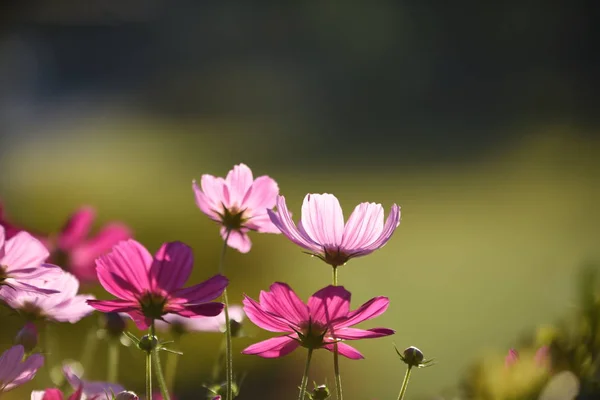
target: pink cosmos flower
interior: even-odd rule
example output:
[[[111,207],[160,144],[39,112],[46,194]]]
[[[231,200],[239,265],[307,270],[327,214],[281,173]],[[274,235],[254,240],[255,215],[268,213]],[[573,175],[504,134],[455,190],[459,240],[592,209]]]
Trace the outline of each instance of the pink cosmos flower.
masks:
[[[218,315],[223,310],[223,303],[209,302],[220,296],[228,283],[228,279],[221,275],[216,275],[204,282],[187,288],[181,288],[189,278],[193,264],[193,257],[191,248],[180,242],[172,242],[163,244],[154,257],[137,241],[131,239],[116,245],[110,253],[101,257],[96,260],[98,280],[106,290],[118,298],[114,300],[89,300],[88,304],[102,312],[124,312],[130,315],[140,330],[147,329],[154,321],[162,318],[165,314],[172,313],[187,317],[205,316],[210,317]]]
[[[76,323],[84,317],[90,314],[94,310],[86,302],[95,296],[84,294],[78,296],[79,282],[73,275],[59,269],[60,273],[53,281],[32,280],[32,283],[43,289],[47,289],[52,288],[58,292],[46,295],[34,292],[9,292],[4,296],[4,300],[9,306],[25,316],[35,319],[38,318],[50,321]]]
[[[33,379],[37,371],[44,364],[44,357],[40,354],[34,354],[23,360],[25,353],[23,346],[17,344],[3,353],[0,357],[0,393],[8,391]]]
[[[271,178],[267,176],[261,176],[255,179],[249,167],[244,164],[240,164],[233,167],[225,179],[206,174],[201,176],[201,189],[194,180],[192,187],[195,193],[196,203],[202,212],[221,225],[221,235],[225,240],[230,232],[227,244],[243,253],[250,251],[252,245],[247,233],[251,230],[266,233],[279,233],[278,229],[271,223],[266,210],[274,207],[279,190],[277,183]]]
[[[324,348],[331,351],[337,341],[339,354],[351,359],[363,359],[362,353],[341,341],[381,337],[394,334],[393,330],[385,328],[376,328],[365,330],[350,327],[366,320],[374,318],[384,313],[390,303],[387,297],[376,297],[370,300],[354,311],[349,310],[351,294],[341,286],[328,286],[318,291],[309,298],[308,304],[304,304],[286,283],[274,283],[270,288],[270,292],[261,291],[259,303],[245,295],[244,309],[249,319],[258,326],[268,331],[286,333],[286,335],[269,339],[250,346],[244,350],[242,354],[253,354],[265,358],[274,358],[284,356],[301,346],[311,349]]]
[[[114,222],[105,225],[96,236],[88,238],[96,215],[93,207],[85,206],[77,210],[64,225],[55,241],[49,246],[57,263],[72,273],[82,282],[95,282],[97,278],[95,268],[95,259],[111,250],[114,245],[123,240],[129,239],[131,235],[130,229],[122,223]]]
[[[62,272],[59,267],[44,263],[49,254],[47,250],[42,243],[26,232],[23,231],[18,233],[10,239],[5,240],[5,229],[0,225],[0,300],[11,294],[13,295],[18,291],[43,293],[48,294],[57,292],[56,290],[48,288],[41,288],[30,282],[34,279],[41,280],[52,280]]]
[[[60,390],[55,388],[51,388],[43,391],[33,391],[31,394],[31,400],[64,400],[65,398]],[[67,398],[67,400],[83,400],[82,388],[78,388],[72,395]],[[94,397],[86,400],[95,400],[98,398]]]
[[[166,314],[161,322],[161,320],[156,321],[156,328],[163,331],[174,330],[182,332],[225,332],[226,328],[226,324],[224,312],[221,312],[220,314],[214,317],[196,318],[186,318],[176,314]],[[241,306],[234,305],[229,307],[229,313],[230,319],[238,324],[241,324],[245,316],[243,309]]]
[[[342,209],[336,197],[330,194],[307,194],[303,202],[301,219],[297,227],[294,223],[283,196],[279,196],[277,200],[277,212],[267,210],[271,220],[288,239],[334,267],[342,266],[351,258],[367,255],[384,246],[391,237],[400,222],[400,207],[394,204],[384,225],[384,210],[380,204],[370,203],[362,203],[357,206],[345,224]]]

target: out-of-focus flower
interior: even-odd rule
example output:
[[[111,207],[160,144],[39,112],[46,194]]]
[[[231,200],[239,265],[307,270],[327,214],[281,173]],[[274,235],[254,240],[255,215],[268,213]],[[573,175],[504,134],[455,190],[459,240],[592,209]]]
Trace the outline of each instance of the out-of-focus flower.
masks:
[[[161,319],[165,314],[174,313],[184,317],[217,316],[223,309],[223,303],[209,302],[220,296],[228,283],[228,279],[221,275],[216,275],[204,282],[187,288],[181,288],[189,278],[193,264],[193,257],[191,249],[181,242],[172,242],[163,244],[154,257],[139,243],[131,239],[117,244],[110,253],[101,257],[96,260],[98,279],[106,290],[118,298],[114,300],[88,300],[88,304],[102,312],[121,312],[128,313],[140,330],[146,330],[154,320]]]
[[[381,337],[394,334],[393,330],[385,328],[376,328],[365,330],[350,327],[359,323],[376,317],[384,313],[390,303],[386,297],[375,297],[354,311],[349,310],[351,294],[341,286],[328,286],[318,291],[310,297],[308,304],[304,304],[286,283],[273,283],[269,292],[261,291],[259,303],[245,295],[244,309],[249,319],[258,326],[269,331],[286,333],[286,335],[269,339],[250,346],[243,351],[244,354],[252,354],[267,358],[281,357],[301,346],[311,349],[323,348],[332,351],[336,342],[339,354],[351,359],[363,359],[362,353],[341,341]]]
[[[226,324],[224,312],[214,317],[194,318],[188,318],[175,314],[166,314],[162,320],[156,320],[156,328],[163,331],[172,330],[179,333],[192,332],[225,332]],[[239,327],[245,316],[242,306],[232,305],[229,309],[230,320],[236,324],[239,332]],[[236,329],[232,327],[232,333],[235,337]]]
[[[22,345],[16,345],[4,352],[0,357],[0,393],[8,391],[33,379],[37,371],[44,364],[44,357],[40,354],[34,354],[23,360],[26,351]]]
[[[337,198],[330,194],[307,194],[303,202],[301,219],[298,225],[293,222],[284,197],[280,195],[277,200],[277,211],[268,210],[271,220],[288,239],[334,267],[345,264],[349,259],[369,254],[385,245],[400,223],[400,207],[394,203],[384,225],[384,211],[381,204],[369,203],[362,203],[357,206],[345,224],[342,210]]]
[[[120,338],[125,330],[127,325],[123,315],[128,317],[127,313],[122,315],[113,311],[109,313],[104,313],[104,328],[110,337],[115,338]]]
[[[139,400],[139,396],[133,392],[129,391],[124,391],[120,393],[119,393],[116,395],[114,400]]]
[[[515,364],[519,359],[519,355],[517,351],[517,350],[510,348],[512,349],[509,349],[508,353],[505,358],[505,364],[508,368],[509,367]]]
[[[97,280],[95,269],[95,259],[111,250],[114,245],[131,237],[131,230],[124,224],[117,222],[107,223],[93,238],[89,236],[96,214],[92,207],[84,206],[72,214],[57,236],[56,240],[52,242],[51,247],[52,254],[58,265],[66,269],[77,277],[81,282],[92,282]]]
[[[33,284],[43,289],[49,289],[51,288],[57,292],[47,295],[34,292],[9,292],[4,297],[5,302],[11,307],[27,317],[34,319],[38,318],[50,321],[65,322],[76,323],[84,317],[90,314],[94,310],[85,302],[95,297],[86,294],[78,295],[79,283],[77,279],[72,275],[59,269],[60,273],[53,281],[32,280]]]
[[[54,388],[50,388],[43,391],[33,391],[31,394],[31,400],[64,400],[65,398],[62,392],[58,389]],[[83,397],[82,389],[81,387],[75,391],[72,395],[67,398],[67,400],[84,400]],[[98,397],[88,398],[87,400],[96,400]]]
[[[247,234],[250,230],[266,233],[279,233],[278,229],[272,224],[267,214],[267,209],[274,208],[279,189],[277,183],[271,178],[267,176],[261,176],[255,179],[249,167],[244,164],[235,165],[227,175],[225,179],[206,174],[201,177],[200,188],[194,180],[192,185],[195,195],[197,205],[204,214],[221,225],[221,235],[230,247],[234,248],[243,253],[250,251],[252,244]]]
[[[37,329],[35,325],[31,322],[27,322],[21,330],[17,334],[15,338],[15,344],[22,345],[27,353],[31,352],[32,350],[36,348],[38,343],[39,337]]]
[[[543,366],[547,366],[550,360],[549,350],[549,346],[541,346],[536,352],[533,358],[535,362],[535,364],[541,367]],[[519,360],[519,353],[514,349],[509,349],[508,353],[505,358],[505,363],[506,367],[511,367],[516,364]]]
[[[0,225],[0,300],[10,294],[14,295],[18,291],[26,292],[43,293],[47,294],[56,292],[56,290],[48,288],[41,288],[31,283],[32,279],[45,280],[52,280],[60,275],[61,270],[57,267],[49,264],[44,263],[49,254],[46,248],[42,243],[26,232],[20,232],[8,240],[5,240],[5,229]]]
[[[114,383],[95,381],[90,381],[82,380],[80,376],[74,370],[71,365],[65,364],[63,367],[63,373],[68,383],[75,389],[81,389],[84,398],[91,398],[99,400],[112,400],[112,395],[122,392],[125,390],[122,386]]]

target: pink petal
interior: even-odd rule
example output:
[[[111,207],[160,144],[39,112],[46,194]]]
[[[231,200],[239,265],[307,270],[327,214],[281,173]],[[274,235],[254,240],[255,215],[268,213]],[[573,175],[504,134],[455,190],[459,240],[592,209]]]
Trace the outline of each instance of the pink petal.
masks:
[[[384,313],[387,309],[389,305],[389,299],[386,297],[375,297],[361,306],[356,310],[349,313],[347,318],[340,321],[334,324],[334,329],[339,329],[352,326],[364,321],[374,318]]]
[[[20,371],[19,369],[21,361],[24,355],[24,347],[21,345],[17,345],[10,348],[0,355],[0,394],[4,386],[2,385],[6,384],[10,384],[16,377]]]
[[[311,317],[313,321],[328,327],[331,322],[348,316],[351,296],[351,293],[341,286],[334,286],[330,285],[318,291],[309,298],[308,305]]]
[[[340,339],[351,340],[364,339],[373,338],[377,338],[391,335],[395,333],[395,331],[390,329],[384,328],[374,328],[366,330],[361,329],[349,328],[344,328],[339,330],[334,331],[333,336]]]
[[[110,253],[100,257],[96,261],[98,279],[104,288],[110,293],[122,299],[134,300],[139,295],[152,289],[148,277],[150,268],[153,261],[152,257],[148,252],[141,244],[134,240],[130,239],[116,245]]]
[[[59,305],[52,310],[46,312],[48,318],[56,321],[63,322],[76,323],[84,317],[90,314],[94,311],[94,308],[87,303],[88,299],[93,301],[94,297],[90,295],[78,295]]]
[[[126,300],[116,299],[118,300],[87,300],[87,304],[97,310],[101,312],[129,312],[140,308],[137,302]]]
[[[244,296],[243,304],[244,306],[244,310],[249,319],[256,325],[261,328],[273,332],[293,332],[292,326],[299,330],[300,328],[279,316],[274,315],[264,310],[260,304],[247,296]]]
[[[298,229],[292,219],[283,196],[278,196],[277,207],[277,213],[272,210],[267,210],[268,215],[275,226],[289,239],[296,244],[310,251],[317,252],[321,252],[323,247]]]
[[[70,396],[68,400],[81,400],[83,393],[83,386],[80,385],[78,389]]]
[[[71,216],[63,228],[62,228],[58,238],[58,247],[63,250],[67,251],[82,243],[88,234],[95,218],[95,210],[90,207],[82,207]]]
[[[228,246],[233,248],[237,250],[242,253],[248,253],[252,246],[251,240],[246,233],[248,231],[242,228],[241,230],[233,230],[230,234],[227,242]],[[227,230],[224,226],[221,230],[221,235],[224,240],[227,236]]]
[[[309,321],[309,314],[307,305],[303,303],[290,286],[284,283],[276,282],[270,286],[270,292],[261,291],[260,296],[260,306],[266,311],[275,315],[280,316],[286,320],[293,322],[297,326],[304,322]]]
[[[519,359],[519,355],[517,351],[514,349],[510,349],[508,352],[507,356],[505,358],[505,363],[506,367],[509,367],[517,363]]]
[[[177,298],[184,299],[186,303],[193,304],[198,304],[207,302],[215,299],[221,295],[229,282],[225,276],[221,275],[216,275],[199,284],[186,288],[178,290],[172,293],[173,298]]]
[[[10,239],[5,241],[4,246],[4,256],[0,260],[0,265],[4,265],[8,267],[7,271],[10,275],[11,271],[36,267],[42,264],[50,254],[42,243],[26,232],[22,231]],[[33,277],[30,274],[29,278]]]
[[[365,250],[369,252],[373,251],[380,248],[384,246],[391,237],[396,229],[400,223],[401,213],[399,205],[394,204],[391,208],[390,214],[389,214],[381,234],[378,239],[371,244],[367,246]]]
[[[128,311],[125,312],[129,315],[136,325],[137,328],[142,331],[149,329],[152,322],[152,319],[148,318],[138,309],[134,310]]]
[[[226,205],[229,207],[234,206],[242,209],[244,205],[243,203],[246,193],[252,186],[253,182],[253,174],[249,167],[244,164],[240,164],[233,167],[233,168],[227,175],[225,181],[229,191],[230,199],[230,204]]]
[[[202,317],[214,317],[218,315],[223,311],[224,305],[223,303],[211,302],[212,303],[207,303],[195,305],[187,305],[182,307],[170,308],[169,307],[168,312],[171,312],[187,318]]]
[[[275,207],[279,190],[278,184],[273,179],[268,176],[259,176],[252,184],[251,189],[247,192],[243,202],[243,207],[252,211],[252,215],[266,215],[266,210]]]
[[[159,288],[169,293],[182,287],[189,278],[193,265],[193,255],[190,247],[181,242],[164,243],[155,255],[150,271],[151,285],[153,289]]]
[[[216,211],[222,209],[222,206],[216,206],[214,201],[208,198],[208,196],[200,189],[195,181],[193,181],[192,186],[195,196],[196,204],[204,214],[215,221],[220,222],[221,218]]]
[[[341,246],[346,250],[359,249],[367,246],[373,243],[381,234],[384,224],[384,212],[383,208],[380,204],[370,203],[361,203],[356,207],[345,225],[343,238]]]
[[[44,362],[44,356],[40,354],[33,354],[25,359],[21,364],[18,369],[17,375],[13,379],[11,383],[5,386],[4,391],[6,391],[26,383],[32,380],[35,376],[38,370],[43,366]]]
[[[344,220],[341,207],[336,197],[330,194],[309,194],[305,197],[302,208],[301,227],[312,240],[326,247],[341,245],[344,231]]]
[[[4,226],[0,224],[0,259],[2,259],[3,258],[5,253],[4,250],[5,241],[6,235]],[[1,212],[1,207],[0,210]]]
[[[53,388],[49,389],[47,389],[43,392],[36,392],[42,394],[41,397],[34,397],[34,393],[32,393],[32,395],[31,400],[37,399],[42,400],[63,400],[63,395],[62,393],[59,389]]]
[[[294,350],[299,347],[299,343],[295,340],[286,336],[282,336],[269,339],[259,342],[248,347],[242,351],[242,354],[251,355],[256,355],[265,358],[275,358],[284,356],[290,353]]]
[[[354,360],[363,359],[364,357],[359,351],[352,347],[342,342],[338,342],[338,354]],[[332,352],[333,352],[334,348],[334,344],[330,344],[323,347]]]
[[[229,195],[226,189],[226,184],[224,179],[204,174],[201,178],[201,187],[202,191],[205,195],[208,202],[208,207],[212,210],[222,212],[223,210],[223,205],[229,208]]]
[[[252,215],[244,224],[244,226],[251,230],[256,231],[262,233],[273,233],[277,234],[281,233],[280,229],[271,221],[270,217],[267,212],[270,210],[265,209],[263,214],[256,215]]]

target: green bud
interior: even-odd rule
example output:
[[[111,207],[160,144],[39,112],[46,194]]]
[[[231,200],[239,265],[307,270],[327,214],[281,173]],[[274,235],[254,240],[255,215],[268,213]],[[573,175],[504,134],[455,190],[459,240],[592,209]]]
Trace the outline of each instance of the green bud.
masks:
[[[147,334],[142,337],[139,342],[138,347],[142,350],[149,352],[153,351],[158,345],[158,340],[156,336],[150,335]]]
[[[316,384],[314,390],[309,395],[311,400],[325,400],[329,398],[330,396],[330,392],[326,385],[324,384],[322,385],[316,386]]]

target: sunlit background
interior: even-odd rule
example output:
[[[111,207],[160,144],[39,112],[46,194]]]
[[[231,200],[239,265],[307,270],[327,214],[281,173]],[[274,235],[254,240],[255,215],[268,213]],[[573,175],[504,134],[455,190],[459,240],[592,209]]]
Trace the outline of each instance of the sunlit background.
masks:
[[[395,328],[396,336],[357,343],[366,360],[341,362],[346,399],[396,399],[405,369],[392,347],[417,346],[438,365],[414,373],[407,394],[412,399],[452,396],[468,368],[480,356],[504,353],[524,335],[567,314],[575,301],[575,278],[580,265],[599,260],[600,142],[598,138],[598,52],[593,50],[592,19],[583,2],[553,2],[540,7],[533,1],[469,4],[384,1],[360,5],[338,2],[275,5],[266,1],[243,2],[62,0],[9,5],[0,12],[0,194],[11,220],[38,232],[56,232],[75,208],[86,203],[98,209],[99,224],[116,219],[131,225],[137,239],[153,251],[164,241],[181,240],[195,248],[195,270],[191,284],[215,274],[222,242],[216,225],[196,208],[190,183],[205,173],[224,176],[233,165],[244,161],[259,175],[267,174],[276,179],[297,219],[305,193],[335,193],[348,215],[358,202],[371,201],[402,206],[402,223],[386,247],[367,257],[353,260],[340,269],[340,282],[353,293],[353,306],[383,294],[392,300],[387,314],[364,325]],[[304,299],[331,281],[330,268],[278,235],[253,234],[250,254],[228,252],[225,271],[231,280],[230,298],[239,303],[243,292],[255,297],[275,281],[289,282]],[[301,350],[276,361],[238,354],[244,347],[270,335],[249,324],[246,338],[236,339],[236,373],[245,377],[239,399],[279,399],[296,397],[305,355]],[[202,383],[208,381],[221,339],[219,333],[185,336],[175,390],[179,400],[200,398]],[[74,326],[60,325],[60,351],[51,357],[77,359],[95,315]],[[128,347],[121,352],[120,381],[133,391],[144,392],[143,354]],[[318,383],[334,383],[331,354],[317,351],[310,377]],[[23,320],[2,316],[1,350],[7,349]],[[50,384],[43,369],[35,381],[3,397],[24,400],[30,391]],[[106,379],[105,350],[84,377],[99,380]],[[106,297],[100,288],[87,290]]]

